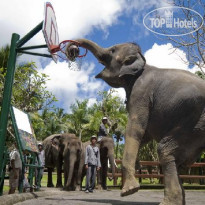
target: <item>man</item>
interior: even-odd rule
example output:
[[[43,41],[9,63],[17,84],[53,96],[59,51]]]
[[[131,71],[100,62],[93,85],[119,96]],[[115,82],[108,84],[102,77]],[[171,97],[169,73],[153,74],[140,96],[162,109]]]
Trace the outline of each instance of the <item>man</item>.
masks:
[[[97,138],[96,136],[92,136],[90,140],[91,142],[91,144],[86,147],[85,162],[85,166],[87,170],[86,175],[86,187],[85,192],[87,193],[91,192],[92,194],[94,187],[95,189],[96,173],[96,169],[99,170],[101,166],[100,157],[100,152],[98,147],[96,146]]]
[[[44,167],[45,165],[45,152],[44,152],[42,143],[38,143],[39,154],[38,152],[39,162],[40,166]],[[41,186],[41,178],[42,180],[44,168],[36,168],[35,171],[35,185],[38,186],[38,185]],[[39,179],[40,181],[38,181],[38,173],[39,175]],[[36,164],[38,164],[37,162]]]
[[[17,148],[17,145],[15,141],[14,146],[15,146],[14,150],[10,153],[10,166],[9,181],[9,185],[10,189],[9,190],[9,194],[14,194],[16,189],[17,187],[18,189],[19,184],[19,180],[21,176],[22,168],[22,163],[19,152]]]
[[[102,123],[100,125],[98,135],[98,142],[104,137],[108,135],[109,132],[107,128],[109,125],[107,117],[103,117],[102,119]]]

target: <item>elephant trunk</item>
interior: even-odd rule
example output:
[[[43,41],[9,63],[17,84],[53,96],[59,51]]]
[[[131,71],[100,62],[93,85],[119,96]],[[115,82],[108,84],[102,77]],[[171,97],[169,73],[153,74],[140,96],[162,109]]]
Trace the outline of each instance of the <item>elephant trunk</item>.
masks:
[[[76,160],[77,158],[76,153],[70,153],[69,160],[68,176],[68,178],[66,184],[66,188],[69,188],[71,184],[74,173],[74,169]]]
[[[108,50],[105,48],[100,47],[99,45],[90,40],[84,39],[77,39],[76,41],[80,43],[81,46],[87,49],[92,52],[95,57],[100,61],[100,63],[104,64],[106,63],[105,60],[107,61],[109,59]]]
[[[115,168],[114,155],[114,150],[110,150],[108,153],[108,157],[109,161],[111,164],[112,174],[112,178],[114,178],[115,172]]]

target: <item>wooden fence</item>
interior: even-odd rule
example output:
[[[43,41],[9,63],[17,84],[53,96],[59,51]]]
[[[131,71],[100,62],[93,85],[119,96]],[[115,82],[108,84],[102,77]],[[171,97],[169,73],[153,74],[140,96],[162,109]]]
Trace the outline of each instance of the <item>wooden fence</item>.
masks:
[[[161,179],[161,185],[163,182],[163,178],[164,176],[160,168],[160,163],[156,161],[140,161],[139,163],[141,168],[137,170],[136,169],[135,177],[138,178],[139,178],[139,182],[141,182],[142,178],[154,178]],[[205,175],[192,175],[187,174],[183,175],[179,175],[181,179],[194,179],[203,180],[205,179]],[[120,177],[122,178],[122,184],[124,183],[123,174],[122,175],[122,170],[118,168],[114,176],[113,185],[116,186],[117,186],[117,178]],[[188,167],[191,168],[205,168],[205,163],[195,163]],[[153,173],[148,173],[148,170],[143,167],[148,167],[150,166],[153,168],[157,168],[158,171],[151,172]],[[121,164],[122,162],[122,160],[115,159],[116,163],[117,164]],[[108,177],[110,177],[113,175],[110,173],[108,173]]]

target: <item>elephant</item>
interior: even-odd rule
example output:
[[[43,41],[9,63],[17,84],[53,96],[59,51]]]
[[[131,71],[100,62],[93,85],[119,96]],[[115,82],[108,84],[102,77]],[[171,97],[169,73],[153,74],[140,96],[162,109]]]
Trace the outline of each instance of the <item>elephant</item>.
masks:
[[[99,148],[100,152],[101,168],[98,173],[97,177],[97,181],[98,189],[102,189],[106,190],[107,188],[106,182],[107,178],[108,168],[108,158],[110,163],[111,164],[112,176],[113,177],[109,178],[110,180],[114,179],[115,169],[116,169],[114,159],[114,142],[112,138],[110,137],[103,137],[98,143]]]
[[[101,141],[97,143],[98,148],[99,147],[100,152],[101,168],[99,172],[98,170],[97,177],[97,188],[106,190],[107,188],[106,183],[108,167],[108,159],[109,159],[111,166],[112,173],[112,177],[110,180],[113,178],[114,178],[115,171],[114,154],[114,143],[112,138],[108,137],[103,137]],[[85,162],[85,154],[86,148],[90,143],[90,141],[87,141],[83,143],[83,146],[81,156],[81,161],[79,166],[80,167],[78,168],[82,170],[81,181],[79,176],[78,180],[79,179],[77,187],[77,190],[80,190],[82,187],[82,183],[83,179],[86,175]]]
[[[52,179],[52,172],[55,167],[57,168],[57,182],[56,187],[62,187],[62,180],[61,176],[62,168],[62,158],[59,154],[59,141],[56,137],[60,136],[60,134],[55,134],[46,138],[43,142],[43,146],[45,153],[45,166],[48,170],[48,176],[47,187],[54,187],[54,185]]]
[[[78,178],[78,176],[81,176],[81,171],[79,170],[79,166],[81,157],[82,147],[82,142],[73,134],[55,134],[57,135],[52,135],[48,137],[44,140],[43,144],[45,148],[45,166],[48,167],[48,186],[53,186],[52,181],[52,168],[57,167],[57,183],[56,187],[62,187],[62,167],[64,161],[64,189],[67,190],[75,190],[77,184]]]
[[[124,43],[115,45],[108,48],[101,48],[98,44],[86,39],[77,39],[78,44],[70,49],[71,42],[66,48],[66,54],[68,59],[76,53],[71,51],[79,46],[83,47],[91,51],[101,64],[106,67],[95,77],[102,79],[111,86],[116,88],[123,87],[126,93],[126,106],[128,113],[128,122],[126,127],[125,142],[122,165],[124,180],[124,185],[121,192],[121,196],[125,196],[137,192],[140,186],[135,177],[135,164],[140,144],[149,142],[152,138],[158,142],[158,150],[159,160],[163,170],[164,176],[164,198],[160,205],[167,205],[171,204],[180,205],[185,204],[185,193],[178,174],[180,167],[187,166],[195,161],[205,147],[205,82],[197,76],[186,70],[158,68],[147,64],[146,60],[141,51],[140,46],[134,43]]]

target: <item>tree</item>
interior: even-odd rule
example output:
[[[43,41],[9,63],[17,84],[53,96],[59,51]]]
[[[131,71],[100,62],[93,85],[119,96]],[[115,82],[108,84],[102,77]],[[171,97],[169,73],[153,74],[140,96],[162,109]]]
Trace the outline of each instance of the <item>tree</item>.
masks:
[[[143,147],[140,148],[138,158],[140,159],[138,160],[149,161],[158,161],[159,159],[158,160],[157,146],[157,142],[154,140],[151,141],[143,146]]]
[[[55,97],[52,93],[48,91],[46,87],[46,83],[49,79],[47,75],[42,73],[38,73],[35,69],[36,67],[34,63],[29,63],[18,66],[16,70],[14,83],[13,88],[12,104],[22,110],[26,112],[33,112],[47,108],[47,107],[57,100]]]
[[[37,68],[36,67],[35,63],[31,62],[32,63],[25,63],[21,65],[17,65],[14,81],[13,87],[12,104],[13,105],[26,112],[33,112],[44,109],[46,107],[52,104],[56,99],[54,95],[46,89],[46,81],[49,80],[48,76],[46,74],[38,73],[35,69]],[[0,51],[0,103],[1,105],[3,94],[3,90],[4,84],[7,68],[8,59],[10,47],[8,45],[6,46],[1,48]]]
[[[195,72],[196,76],[197,75],[204,80],[205,80],[205,74],[200,71]]]
[[[70,114],[68,118],[69,122],[70,128],[69,128],[71,132],[75,133],[79,138],[80,139],[82,138],[82,134],[84,130],[88,127],[89,120],[88,115],[88,110],[87,103],[88,105],[88,100],[84,100],[82,101],[76,100],[76,103],[70,106],[72,114]]]
[[[182,48],[186,53],[188,58],[188,62],[186,62],[182,59],[185,63],[190,65],[193,66],[197,66],[201,71],[204,75],[205,63],[205,34],[204,36],[205,30],[205,24],[203,24],[200,29],[195,32],[191,32],[195,30],[195,28],[191,27],[190,30],[191,33],[187,35],[174,37],[168,37],[168,40],[170,40],[176,48]],[[181,7],[182,13],[183,11],[184,16],[187,20],[191,20],[193,18],[191,17],[196,17],[194,13],[189,10],[185,9],[184,7],[191,9],[193,9],[198,12],[200,13],[203,18],[203,23],[205,19],[205,2],[201,0],[192,1],[178,0],[172,0],[171,4],[177,6]]]
[[[69,132],[68,115],[69,114],[66,114],[62,108],[52,108],[52,110],[50,109],[44,109],[41,113],[37,112],[33,113],[30,114],[32,122],[33,127],[35,132],[35,134],[38,140],[43,140],[47,137],[53,134],[64,133],[65,133]]]
[[[10,47],[11,46],[7,45],[6,46],[1,48],[0,51],[0,68],[2,68],[6,69],[7,67],[8,59],[9,55]],[[5,70],[1,70],[1,74],[5,73]]]
[[[91,116],[90,127],[91,128],[97,132],[98,132],[99,126],[103,117],[105,116],[108,117],[109,123],[110,121],[110,128],[109,133],[111,136],[116,133],[114,132],[117,130],[123,132],[125,131],[125,129],[127,122],[127,112],[123,101],[119,96],[115,96],[114,93],[117,92],[113,89],[108,90],[110,91],[106,91],[100,92],[99,91],[97,100],[98,99],[97,103],[95,103],[90,111]]]
[[[114,137],[116,140],[115,155],[118,160],[119,145],[119,142],[123,140],[124,136],[123,136],[121,131],[116,131]]]

